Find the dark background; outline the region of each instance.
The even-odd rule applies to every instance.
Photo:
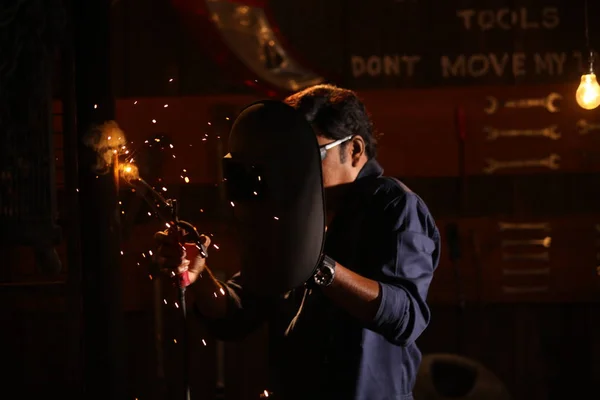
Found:
[[[600,123],[599,110],[583,111],[573,100],[581,72],[573,52],[586,52],[582,1],[384,1],[334,0],[286,1],[268,1],[268,15],[279,36],[296,59],[331,82],[358,90],[373,116],[380,137],[380,160],[388,174],[401,178],[427,202],[443,234],[443,257],[430,292],[433,321],[419,342],[424,354],[453,353],[476,359],[500,377],[516,400],[597,398],[600,394],[600,329],[598,264],[600,209],[600,138],[597,131],[582,136],[575,126],[579,119]],[[158,137],[175,145],[174,159],[170,151],[149,151],[143,158],[146,178],[180,200],[182,218],[195,222],[201,231],[210,233],[221,250],[211,249],[211,266],[226,277],[237,271],[237,254],[227,221],[229,215],[218,188],[220,159],[225,151],[229,125],[241,107],[268,94],[248,82],[233,54],[221,42],[215,27],[184,25],[174,4],[168,0],[121,0],[111,2],[110,61],[116,120],[135,144]],[[11,391],[20,391],[23,399],[55,396],[79,398],[82,366],[80,335],[72,306],[68,244],[73,238],[70,228],[76,223],[65,181],[65,123],[63,68],[56,71],[53,123],[59,222],[67,234],[58,246],[64,269],[58,277],[47,277],[36,268],[30,248],[0,248],[0,313],[1,397],[12,398]],[[164,226],[148,215],[148,208],[124,187],[121,191],[120,265],[123,303],[128,398],[139,400],[173,398],[180,385],[181,355],[176,341],[180,336],[173,288],[165,282],[164,333],[161,343],[166,359],[166,379],[157,378],[152,281],[148,277],[147,253],[152,245],[152,234]],[[538,238],[538,234],[499,232],[499,222],[548,222],[551,226],[550,271],[546,276],[506,278],[501,253],[503,239]],[[266,332],[260,331],[244,342],[225,345],[225,399],[257,399],[266,386]],[[500,76],[443,78],[440,66],[441,56],[518,53],[527,54],[526,75],[515,77],[509,68]],[[463,29],[456,10],[528,9],[528,21],[539,21],[544,8],[557,8],[561,23],[554,29]],[[216,364],[219,345],[195,322],[190,322],[192,343],[193,399],[218,399]],[[351,57],[395,55],[421,55],[415,76],[352,77]],[[487,95],[503,99],[540,98],[554,92],[562,94],[559,113],[550,113],[541,108],[502,110],[492,116],[484,113]],[[553,152],[561,156],[560,170],[521,168],[487,176],[482,171],[488,157],[501,160],[545,157]],[[520,138],[487,142],[484,126],[506,129],[537,129],[556,124],[562,139]],[[565,53],[568,57],[563,74],[536,73],[531,61],[535,53]],[[599,15],[597,4],[590,2],[591,44],[600,42],[600,30],[593,29]],[[505,287],[544,288],[542,292],[507,294]],[[463,113],[467,139],[461,143],[457,115]],[[459,243],[449,244],[447,228],[456,224]],[[460,257],[453,262],[449,257],[451,246],[460,248]],[[185,185],[180,178],[182,168],[188,171],[191,182]],[[519,262],[509,267],[525,269],[538,266]],[[286,95],[277,89],[274,97]]]

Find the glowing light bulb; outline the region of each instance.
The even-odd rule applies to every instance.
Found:
[[[582,75],[580,84],[576,92],[576,100],[579,106],[587,110],[591,110],[597,108],[600,104],[600,86],[594,73],[591,72],[587,74]]]

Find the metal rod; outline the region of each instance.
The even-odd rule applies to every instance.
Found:
[[[179,283],[178,287],[182,321],[181,325],[182,357],[182,375],[184,395],[184,400],[190,400],[190,383],[189,360],[189,344],[187,320],[186,287],[189,282],[186,271],[184,276],[179,277]],[[172,219],[175,224],[174,228],[179,232],[181,231],[178,225],[179,222],[178,203],[176,199],[172,199],[164,202],[171,205]],[[181,237],[181,242],[183,242],[183,237]]]
[[[154,331],[156,360],[156,373],[158,381],[157,385],[160,391],[162,396],[166,396],[167,392],[165,379],[164,356],[164,341],[163,296],[163,283],[159,273],[153,277],[153,291]]]
[[[190,400],[190,384],[189,361],[189,333],[187,327],[187,316],[186,293],[186,287],[182,285],[179,285],[179,298],[181,310],[182,324],[181,340],[182,342],[182,364],[183,362],[182,370],[182,374],[184,394],[184,400]]]

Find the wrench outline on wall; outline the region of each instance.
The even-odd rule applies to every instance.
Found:
[[[560,167],[559,160],[560,162],[560,156],[553,153],[547,157],[540,159],[511,160],[504,161],[500,161],[493,159],[487,159],[488,166],[483,169],[483,172],[487,174],[491,174],[501,169],[510,169],[532,167],[544,167],[553,170],[559,169]]]
[[[488,134],[487,139],[489,141],[495,140],[502,137],[520,137],[518,136],[527,137],[544,137],[548,138],[552,140],[556,140],[561,138],[561,133],[557,132],[558,126],[556,125],[552,125],[545,128],[537,129],[524,129],[520,130],[516,129],[508,129],[504,130],[495,128],[487,126],[482,129]]]
[[[502,256],[503,261],[507,262],[514,261],[550,261],[550,256],[548,252],[544,252],[542,253],[522,253],[524,254],[516,253],[503,253]]]
[[[547,236],[541,239],[527,239],[509,240],[507,239],[502,241],[502,247],[515,246],[541,246],[545,248],[550,248],[553,239],[549,236]]]
[[[600,123],[595,123],[588,121],[584,119],[581,119],[577,121],[576,126],[578,130],[579,134],[584,135],[590,133],[590,132],[600,130]]]
[[[537,230],[550,231],[551,227],[550,223],[546,222],[538,223],[535,222],[531,223],[507,222],[499,222],[498,225],[500,231],[523,230]]]
[[[541,107],[545,108],[548,112],[555,113],[560,111],[560,108],[554,103],[563,98],[559,93],[553,92],[546,96],[541,98],[531,98],[502,101],[493,96],[488,96],[487,100],[489,103],[488,107],[484,108],[484,112],[489,115],[496,113],[499,107],[510,108],[522,108]]]
[[[502,286],[502,292],[506,294],[534,294],[548,292],[550,287],[546,286],[525,286],[521,287],[515,286]]]
[[[503,269],[502,271],[503,275],[508,276],[515,276],[538,275],[549,275],[550,273],[550,268],[532,268],[528,269]]]

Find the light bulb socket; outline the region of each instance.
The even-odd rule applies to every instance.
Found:
[[[589,53],[589,57],[588,61],[589,67],[589,74],[594,74],[594,70],[595,70],[594,66],[595,60],[595,52],[592,50],[590,50]]]

